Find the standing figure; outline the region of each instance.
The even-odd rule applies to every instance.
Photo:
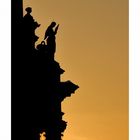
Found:
[[[48,27],[45,33],[44,41],[46,38],[48,49],[48,54],[52,57],[54,58],[54,54],[56,50],[56,47],[55,36],[57,32],[59,25],[59,24],[56,26],[56,22],[52,22]],[[52,28],[54,28],[55,26],[55,29]]]
[[[26,32],[26,36],[28,36],[32,37],[34,33],[34,20],[31,14],[32,10],[32,8],[30,7],[28,7],[24,10],[27,12],[23,18],[24,30]]]
[[[24,21],[27,21],[28,22],[28,26],[33,26],[34,22],[34,20],[31,14],[32,12],[32,8],[30,7],[28,7],[24,10],[27,12],[25,16],[24,17]]]
[[[34,45],[36,41],[37,41],[39,37],[35,35],[35,29],[41,25],[36,22],[35,21],[33,18],[31,14],[32,12],[32,8],[30,7],[28,7],[25,9],[27,13],[25,15],[23,18],[23,30],[24,36],[23,36],[25,41],[23,41],[27,43],[24,45],[29,46],[33,48],[34,48]]]

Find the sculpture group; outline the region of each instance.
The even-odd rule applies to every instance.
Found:
[[[37,41],[39,37],[35,35],[35,31],[39,26],[40,28],[40,24],[37,23],[33,18],[31,14],[32,10],[32,8],[30,7],[28,7],[25,9],[27,13],[25,15],[23,18],[23,33],[26,39],[25,38],[25,42],[24,40],[26,46],[28,45],[30,48],[32,45],[32,50],[34,50],[34,48],[36,48],[38,51],[38,52],[42,52],[46,53],[46,54],[50,59],[54,59],[54,55],[56,51],[56,39],[55,35],[56,36],[59,25],[59,23],[57,26],[55,21],[51,22],[51,23],[46,30],[44,37],[44,40],[40,43],[42,44],[37,45],[36,47],[35,46],[35,42]]]
[[[17,78],[13,82],[13,102],[14,100],[13,107],[13,114],[19,113],[17,115],[13,115],[13,140],[19,140],[17,139],[23,140],[27,139],[32,140],[39,140],[39,138],[45,136],[47,140],[61,140],[63,133],[66,128],[67,124],[63,119],[64,112],[62,111],[61,104],[64,99],[71,96],[79,86],[74,84],[70,80],[61,82],[61,76],[65,71],[60,67],[59,63],[55,60],[56,44],[56,36],[58,29],[59,25],[58,25],[53,21],[47,28],[45,33],[44,40],[39,44],[35,48],[35,44],[39,37],[35,35],[35,30],[41,26],[37,23],[31,15],[32,9],[30,6],[25,9],[27,13],[25,14],[20,22],[19,27],[20,31],[17,32],[16,37],[20,39],[15,43],[18,51],[14,54],[19,57],[14,59],[17,68],[13,70]],[[19,61],[16,60],[19,59]]]

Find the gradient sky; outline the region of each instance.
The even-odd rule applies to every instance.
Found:
[[[24,0],[24,7],[31,6],[33,11],[32,14],[35,20],[42,25],[36,30],[36,34],[40,37],[39,43],[44,38],[44,34],[47,27],[53,20],[60,24],[60,27],[57,34],[57,46],[56,59],[65,71],[61,78],[63,81],[70,80],[80,86],[80,87],[71,98],[66,98],[62,105],[62,110],[66,113],[64,116],[64,120],[68,121],[67,129],[65,130],[63,140],[128,140],[128,0]]]

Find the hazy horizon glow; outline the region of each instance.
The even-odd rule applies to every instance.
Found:
[[[80,0],[70,0],[72,1],[62,0],[57,1],[55,0],[29,0],[24,2],[24,7],[31,6],[33,11],[32,14],[34,18],[41,26],[36,30],[36,34],[40,37],[38,43],[40,43],[44,37],[45,31],[50,22],[55,21],[60,24],[60,27],[57,34],[57,46],[56,59],[65,71],[61,78],[63,81],[70,80],[80,86],[79,88],[72,97],[65,99],[62,105],[62,111],[65,112],[64,120],[68,121],[68,125],[64,135],[63,140],[128,140],[128,0],[88,0],[84,1]]]

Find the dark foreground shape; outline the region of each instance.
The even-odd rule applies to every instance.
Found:
[[[45,135],[45,134],[41,132],[46,132],[46,140],[61,140],[63,133],[66,128],[67,124],[62,118],[64,114],[61,109],[61,104],[64,99],[71,96],[75,91],[79,87],[70,81],[61,82],[60,76],[64,73],[64,70],[60,67],[59,63],[55,61],[54,56],[55,58],[55,50],[53,51],[46,48],[49,47],[57,47],[55,46],[51,46],[52,44],[55,45],[54,39],[50,34],[51,31],[46,31],[46,37],[48,37],[48,44],[46,45],[42,42],[38,49],[35,49],[35,43],[38,38],[35,34],[35,30],[40,26],[33,18],[31,14],[32,9],[29,7],[26,9],[27,13],[23,18],[22,11],[22,0],[13,0],[12,3],[12,140],[39,140],[40,134]],[[55,30],[57,33],[58,25]]]

